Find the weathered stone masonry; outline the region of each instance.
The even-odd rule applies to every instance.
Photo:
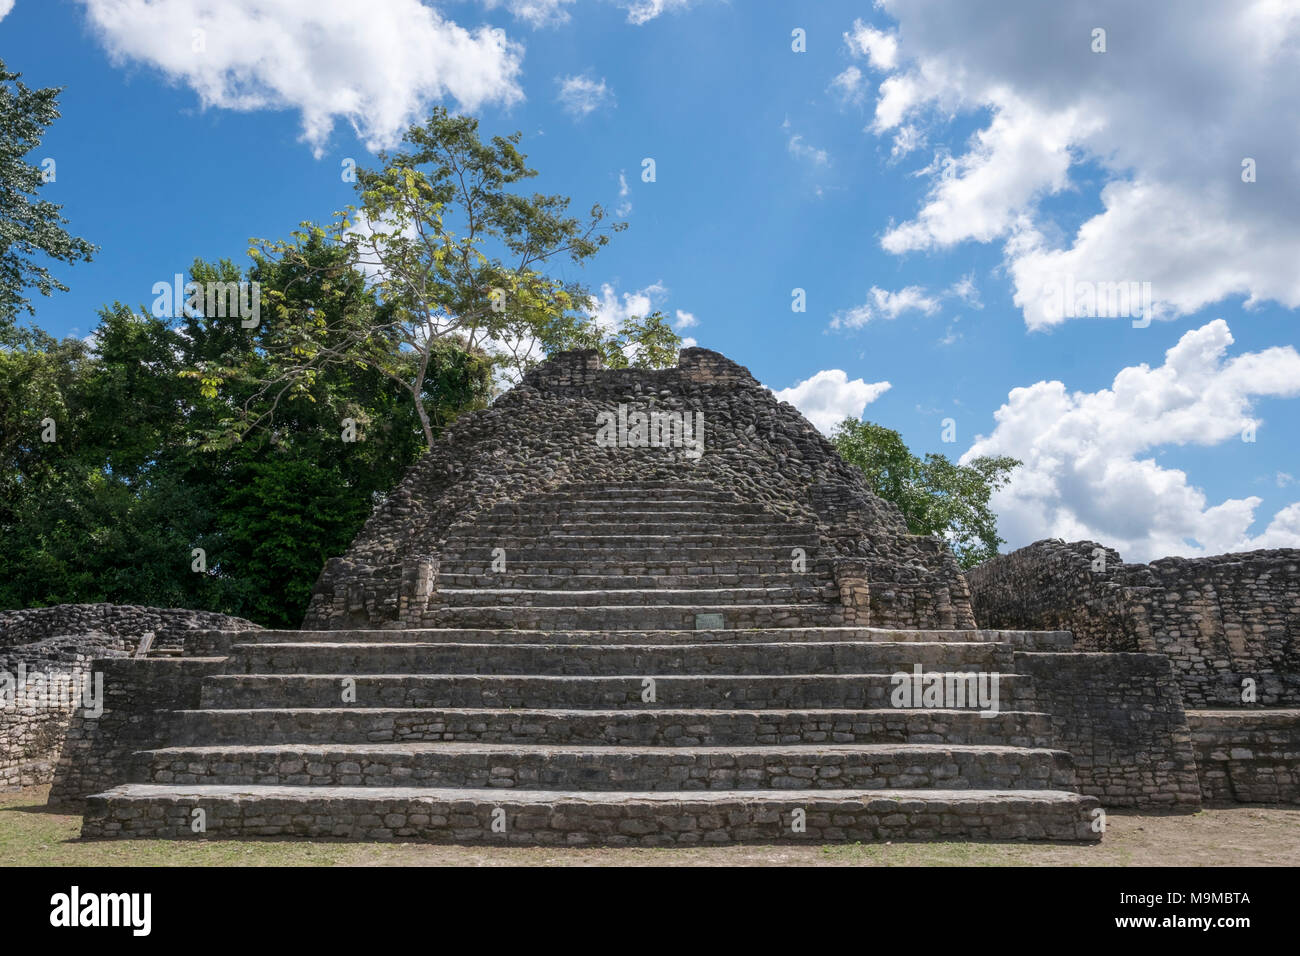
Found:
[[[181,651],[184,633],[196,628],[253,629],[257,626],[243,619],[209,612],[104,604],[75,604],[0,612],[0,671],[15,680],[24,669],[28,676],[48,676],[65,685],[77,685],[104,667],[91,662],[131,656],[146,633],[154,633],[154,648]],[[0,788],[40,785],[52,781],[70,721],[80,721],[73,704],[52,707],[48,693],[32,685],[17,689],[12,704],[0,707]],[[138,662],[145,667],[153,662]]]
[[[303,626],[311,628],[437,626],[439,560],[444,544],[496,504],[528,498],[577,482],[679,480],[707,482],[771,509],[772,515],[815,525],[818,556],[811,569],[848,601],[868,604],[872,626],[958,628],[974,626],[967,587],[954,558],[937,540],[908,534],[900,510],[870,493],[857,469],[842,462],[831,444],[794,409],[756,382],[746,369],[710,350],[683,349],[678,367],[663,370],[603,369],[595,351],[563,352],[537,368],[489,409],[465,415],[447,430],[435,449],[414,466],[367,523],[347,554],[328,563],[318,583]],[[601,448],[596,443],[597,415],[622,403],[643,411],[703,412],[705,452],[698,460],[660,448]],[[841,559],[857,559],[844,574],[835,567]],[[866,624],[865,613],[845,622]]]
[[[1167,558],[1144,565],[1124,564],[1117,552],[1090,541],[1067,543],[1053,538],[991,560],[968,573],[977,617],[985,627],[1057,627],[1073,631],[1077,646],[1085,650],[1157,652],[1167,658],[1183,702],[1204,801],[1300,803],[1300,549],[1265,550],[1195,559]],[[1102,700],[1115,694],[1103,683],[1088,690],[1089,699]],[[1110,746],[1113,734],[1081,735],[1101,746]],[[1184,760],[1183,733],[1178,731],[1177,760]],[[1243,694],[1246,680],[1254,682],[1255,700]],[[1080,778],[1088,774],[1086,758],[1079,762]],[[1128,690],[1139,696],[1145,692],[1140,682]]]
[[[1300,707],[1300,549],[1265,550],[1194,559],[1166,558],[1144,565],[1125,564],[1117,552],[1090,541],[1068,543],[1051,538],[996,558],[967,573],[977,619],[983,627],[1070,629],[1080,650],[1159,652],[1170,659],[1187,708],[1236,707],[1242,704],[1242,679],[1255,680],[1258,706]]]

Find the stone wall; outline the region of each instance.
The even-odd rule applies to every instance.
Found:
[[[142,780],[145,766],[137,752],[164,745],[172,738],[178,710],[198,708],[203,678],[222,671],[223,659],[159,658],[96,660],[92,666],[104,674],[103,713],[95,718],[82,707],[72,716],[54,773],[49,806],[81,809],[86,797],[122,783]]]
[[[0,611],[0,649],[36,642],[49,637],[98,633],[121,639],[122,649],[133,652],[145,632],[154,632],[154,648],[180,648],[185,631],[196,629],[259,629],[258,625],[240,618],[213,612],[98,603],[94,604],[65,604],[48,607]]]
[[[1214,803],[1249,802],[1300,804],[1300,710],[1219,710],[1215,711],[1188,711],[1188,720],[1198,763],[1203,800]]]
[[[50,783],[78,699],[95,699],[95,675],[103,673],[91,661],[129,657],[136,651],[145,632],[155,633],[154,648],[181,649],[185,632],[197,628],[260,629],[247,620],[209,612],[100,604],[76,604],[0,612],[0,789]]]
[[[0,651],[0,790],[50,783],[67,726],[91,669],[91,659],[128,656],[124,640],[99,632],[50,638]]]
[[[1188,811],[1199,808],[1201,794],[1191,736],[1178,688],[1168,659],[1159,654],[1015,652],[1013,671],[1033,679],[1017,687],[1016,707],[1050,714],[1059,746],[1073,755],[1080,792],[1098,797],[1103,809],[1115,807]]]
[[[1169,656],[1187,708],[1300,705],[1300,549],[1265,550],[1194,559],[1166,558],[1145,565],[1125,564],[1116,552],[1090,541],[1068,543],[1052,538],[993,559],[967,573],[975,615],[981,627],[1071,630],[1079,649],[1156,652]],[[1243,680],[1255,682],[1256,700],[1242,701]]]
[[[467,521],[499,502],[518,500],[580,482],[690,481],[715,484],[792,520],[812,523],[818,529],[820,558],[862,557],[872,624],[887,627],[974,627],[967,586],[953,555],[936,539],[909,535],[900,510],[870,493],[859,470],[842,461],[831,444],[793,406],[779,401],[743,368],[709,349],[683,349],[676,369],[603,369],[595,351],[560,352],[486,409],[464,415],[445,431],[435,448],[417,463],[372,515],[346,554],[328,562],[316,586],[303,626],[310,628],[419,626],[429,592],[419,583],[436,576],[439,547],[453,523]],[[704,414],[704,452],[694,460],[675,448],[609,448],[596,445],[597,413],[614,411],[621,403],[634,410]]]

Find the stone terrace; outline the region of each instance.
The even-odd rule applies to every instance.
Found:
[[[435,628],[194,633],[190,651],[226,657],[220,671],[203,679],[197,707],[180,712],[165,744],[142,753],[138,779],[87,801],[86,836],[190,836],[194,809],[203,809],[208,836],[274,835],[559,844],[664,845],[926,838],[1091,840],[1094,798],[1079,793],[1071,754],[1057,747],[1048,714],[1016,707],[1025,679],[1011,673],[1016,650],[1062,650],[1070,643],[1065,633],[891,630],[844,623],[845,604],[809,528],[705,483],[587,484],[494,508],[448,535],[442,555]],[[1000,673],[1001,712],[991,718],[966,708],[900,709],[890,706],[891,674],[920,665],[926,672]],[[805,570],[791,570],[790,549],[803,545],[809,557]],[[490,571],[494,547],[506,547],[506,568]]]

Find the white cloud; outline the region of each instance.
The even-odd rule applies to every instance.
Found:
[[[811,146],[803,142],[802,134],[794,134],[789,137],[788,148],[791,154],[800,159],[809,161],[816,165],[826,165],[829,161],[828,153],[822,149]]]
[[[657,281],[639,290],[618,294],[611,283],[602,284],[599,295],[591,299],[588,310],[598,324],[607,331],[616,330],[625,320],[634,316],[643,317],[659,308],[669,291],[662,281]]]
[[[898,39],[894,34],[881,31],[864,23],[859,19],[854,22],[852,31],[844,34],[846,42],[852,52],[857,55],[866,56],[871,66],[878,71],[891,71],[896,67],[898,59]]]
[[[924,147],[927,142],[927,136],[917,127],[909,124],[900,127],[896,130],[891,148],[891,160],[896,161],[916,150]]]
[[[1248,307],[1272,300],[1294,309],[1300,301],[1300,192],[1292,187],[1300,171],[1300,125],[1280,120],[1296,113],[1296,76],[1300,74],[1300,5],[1272,0],[1197,5],[1135,4],[1127,0],[1099,0],[1084,7],[1027,0],[1005,3],[995,18],[964,0],[881,0],[880,5],[899,22],[893,49],[887,34],[855,24],[849,44],[889,74],[880,84],[873,127],[880,134],[962,113],[988,116],[963,153],[935,172],[932,188],[913,218],[888,230],[881,243],[892,253],[937,249],[967,241],[1002,242],[1016,302],[1034,329],[1064,320],[1042,308],[1043,288],[1068,276],[1092,282],[1150,281],[1158,319],[1188,314],[1231,296],[1245,296]],[[1044,198],[1078,188],[1070,175],[1082,161],[1102,169],[1101,209],[1070,236],[1043,206]],[[1091,52],[1091,31],[1100,24],[1108,29],[1108,53]],[[1247,156],[1257,162],[1257,182],[1242,182],[1240,165]]]
[[[823,166],[828,164],[829,160],[828,154],[825,150],[811,146],[803,141],[802,135],[791,132],[791,124],[788,116],[783,122],[782,127],[788,134],[787,147],[791,155],[800,160],[809,161],[814,165]]]
[[[940,306],[938,298],[930,295],[921,286],[909,286],[894,292],[889,291],[873,286],[865,303],[835,315],[831,323],[832,329],[847,329],[860,328],[876,318],[893,319],[908,311],[918,311],[928,315],[937,311]]]
[[[615,208],[616,215],[621,216],[625,216],[631,213],[633,205],[630,199],[630,187],[628,183],[624,172],[620,170],[619,177],[619,191],[618,195],[620,201]]]
[[[558,100],[564,109],[572,115],[579,118],[586,116],[603,106],[613,104],[614,98],[604,79],[597,80],[588,74],[559,78],[560,89]]]
[[[13,8],[15,0],[0,0],[0,20],[2,20]]]
[[[573,4],[576,0],[484,0],[484,4],[489,10],[505,6],[516,19],[526,22],[535,29],[547,26],[554,26],[568,22],[571,18],[567,7]]]
[[[856,66],[851,65],[833,78],[829,87],[841,100],[847,103],[859,103],[864,99],[867,93],[867,88],[862,71]]]
[[[975,281],[974,271],[965,275],[949,288],[948,294],[957,297],[969,307],[975,309],[982,309],[983,305]]]
[[[849,380],[846,373],[838,368],[821,371],[789,388],[775,391],[776,397],[795,406],[813,425],[826,434],[847,417],[860,418],[866,406],[892,387],[888,381],[868,383],[861,379]]]
[[[158,68],[169,80],[192,87],[204,106],[236,110],[293,109],[301,113],[302,137],[321,156],[337,119],[350,123],[370,150],[393,146],[411,123],[423,117],[433,102],[451,97],[462,110],[473,111],[489,103],[512,104],[524,98],[518,83],[522,48],[495,28],[465,29],[416,0],[389,0],[363,5],[348,0],[83,0],[91,28],[116,64],[139,62]]]
[[[639,26],[656,18],[665,12],[686,10],[695,0],[629,0],[621,5],[627,10],[627,21]]]
[[[673,324],[675,329],[680,330],[697,326],[699,321],[694,314],[678,309],[676,312],[676,320]]]
[[[1156,369],[1144,364],[1121,369],[1110,387],[1094,392],[1068,392],[1061,381],[1043,381],[1013,390],[995,416],[996,426],[991,435],[979,437],[961,460],[980,455],[1010,455],[1025,462],[990,502],[1011,548],[1042,538],[1092,539],[1117,548],[1128,560],[1147,561],[1161,556],[1209,554],[1263,547],[1300,546],[1300,502],[1279,511],[1262,534],[1252,537],[1249,530],[1261,499],[1253,496],[1212,504],[1184,471],[1159,465],[1151,453],[1166,445],[1225,445],[1224,454],[1250,455],[1251,444],[1242,441],[1243,432],[1262,426],[1252,409],[1253,398],[1300,396],[1300,353],[1288,345],[1227,357],[1233,340],[1228,326],[1221,318],[1184,334]]]

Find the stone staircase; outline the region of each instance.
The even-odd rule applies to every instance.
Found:
[[[932,839],[1098,839],[1091,826],[1096,799],[1078,794],[1070,754],[1055,747],[1050,716],[1014,706],[1029,678],[1011,674],[1014,649],[1068,648],[1070,635],[1060,632],[895,630],[846,625],[814,524],[687,481],[591,485],[493,507],[449,531],[440,549],[432,627],[418,629],[242,632],[225,635],[225,666],[204,682],[200,709],[177,712],[168,746],[141,753],[139,780],[88,798],[83,832],[87,837],[186,836],[232,837],[269,836],[552,845],[678,845]],[[971,707],[892,707],[892,673],[999,673],[1000,710],[989,716]]]

